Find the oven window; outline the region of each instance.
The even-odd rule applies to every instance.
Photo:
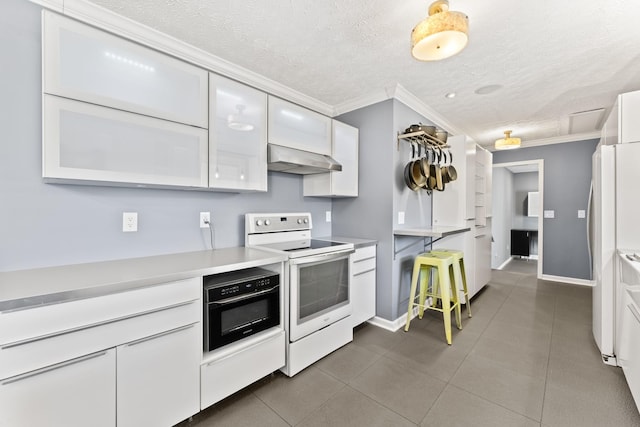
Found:
[[[221,336],[223,336],[256,322],[257,323],[266,320],[269,316],[269,299],[260,299],[254,302],[225,310],[221,312]]]
[[[299,296],[299,320],[302,321],[318,316],[336,307],[348,304],[349,300],[349,258],[347,257],[335,261],[299,266],[299,282],[298,286]]]

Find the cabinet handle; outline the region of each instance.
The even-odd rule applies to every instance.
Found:
[[[366,261],[372,259],[376,258],[376,255],[373,255],[373,256],[356,260],[354,260],[354,264]]]
[[[73,328],[66,330],[52,333],[7,344],[1,346],[0,349],[3,350],[28,344],[43,340],[52,338],[76,332],[101,326],[150,314],[184,306],[194,303],[196,300],[192,300],[190,301],[184,302],[156,309],[153,309],[135,314],[107,320],[89,325]]]
[[[40,375],[62,368],[106,355],[108,351],[102,351],[102,352],[91,354],[84,356],[71,360],[30,372],[13,377],[2,382],[1,385],[7,385]]]
[[[376,267],[374,267],[368,270],[363,271],[356,274],[354,274],[354,278],[356,276],[362,275],[366,273],[371,272],[376,270]]]
[[[190,329],[196,325],[196,322],[188,325],[180,327],[153,335],[144,338],[125,344],[125,346],[130,347],[136,346],[136,345],[165,336],[180,332],[184,330]]]

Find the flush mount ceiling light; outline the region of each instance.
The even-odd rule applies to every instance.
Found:
[[[231,114],[227,117],[227,121],[228,127],[234,130],[241,131],[251,131],[254,129],[254,125],[243,120],[244,118],[242,113],[245,107],[245,106],[240,104],[236,106],[237,112],[236,114]]]
[[[501,139],[495,140],[495,149],[500,150],[515,149],[520,148],[521,142],[521,138],[512,138],[511,135],[512,131],[509,130],[504,131],[505,137]]]
[[[446,0],[438,0],[430,5],[427,18],[415,26],[411,34],[412,47],[411,52],[414,58],[423,61],[434,61],[444,59],[459,53],[466,45],[468,41],[468,17],[463,13],[449,11],[449,2]]]

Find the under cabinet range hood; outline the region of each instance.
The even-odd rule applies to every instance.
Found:
[[[298,174],[313,174],[324,173],[332,171],[341,171],[343,166],[329,156],[291,148],[269,143],[268,146],[268,170]]]

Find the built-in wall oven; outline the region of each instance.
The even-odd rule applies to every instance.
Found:
[[[261,268],[251,268],[237,271],[207,276],[203,277],[204,302],[203,306],[204,334],[204,351],[208,352],[273,327],[280,325],[280,274]]]
[[[287,365],[282,369],[285,374],[292,376],[312,363],[352,340],[353,332],[349,317],[352,311],[350,286],[351,282],[351,257],[354,252],[354,244],[313,239],[310,235],[312,226],[310,213],[271,214],[245,214],[245,245],[286,254],[284,291],[285,301],[285,329],[287,336]]]

